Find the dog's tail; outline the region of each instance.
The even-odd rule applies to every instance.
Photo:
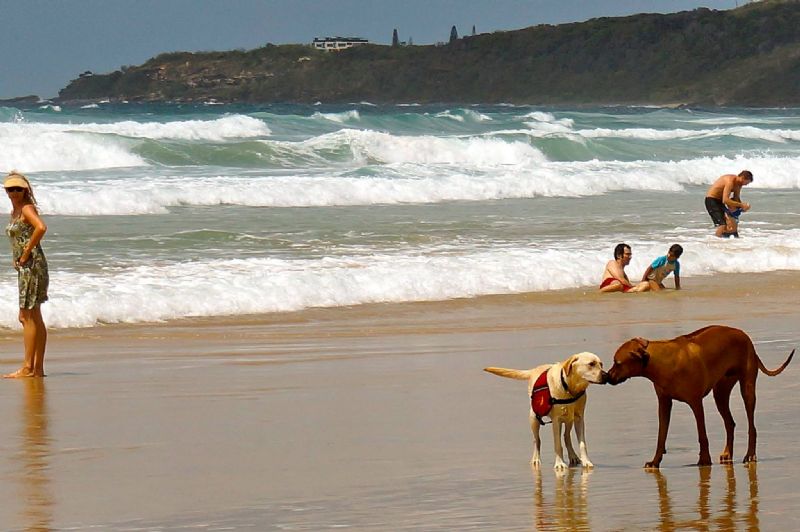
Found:
[[[786,361],[778,368],[774,370],[770,370],[766,368],[760,358],[761,357],[757,357],[759,368],[762,372],[769,376],[775,376],[781,373],[788,365],[792,359],[795,352],[793,349]]]
[[[488,367],[483,370],[502,377],[520,380],[528,380],[531,376],[531,370],[522,370],[512,369],[493,367]]]

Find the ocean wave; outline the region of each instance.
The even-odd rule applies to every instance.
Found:
[[[16,123],[24,120],[24,116],[22,112],[18,109],[14,107],[8,107],[0,106],[0,124],[9,122]]]
[[[442,118],[459,122],[467,122],[469,121],[478,123],[482,122],[493,121],[492,116],[469,109],[456,109],[454,110],[446,110],[432,115],[437,118]]]
[[[265,258],[201,261],[172,264],[154,264],[93,274],[54,270],[51,279],[51,301],[42,307],[46,321],[52,327],[84,327],[102,323],[152,322],[189,317],[234,315],[295,311],[307,308],[348,306],[357,304],[442,300],[496,294],[512,294],[574,288],[594,290],[610,252],[605,244],[590,241],[556,246],[453,251],[446,252],[384,253],[298,260]],[[745,273],[800,269],[800,229],[782,231],[755,231],[736,241],[725,241],[709,236],[685,239],[681,273],[685,285],[691,283],[691,278],[720,272]],[[650,260],[665,253],[663,244],[631,241],[637,252],[628,271],[642,272]],[[0,310],[0,327],[15,328],[19,327],[14,310],[5,307]],[[16,282],[8,279],[0,283],[0,299],[12,300],[16,293]]]
[[[427,153],[421,145],[420,152],[411,151],[411,156],[399,156],[387,146],[386,154],[394,153],[401,162],[374,167],[371,175],[359,175],[348,168],[295,175],[251,175],[179,176],[143,175],[78,183],[43,182],[36,187],[41,207],[49,214],[89,216],[94,215],[129,215],[163,213],[171,207],[182,205],[238,205],[260,207],[342,206],[411,203],[436,203],[448,201],[474,201],[523,198],[596,196],[618,191],[681,191],[687,186],[707,185],[714,181],[724,168],[734,172],[746,167],[755,173],[756,181],[749,187],[769,189],[800,189],[800,158],[774,158],[716,157],[674,162],[633,161],[537,162],[534,156],[526,163],[521,163],[516,152],[507,155],[508,165],[499,162],[507,159],[500,153],[492,153],[494,164],[489,165],[479,156],[475,164],[466,167],[463,160],[458,164],[431,164],[425,158],[429,155],[441,162],[446,153],[435,149]],[[474,157],[480,150],[470,152]],[[405,162],[410,157],[416,162]]]
[[[546,160],[540,151],[528,144],[517,141],[508,142],[503,140],[478,136],[460,138],[428,136],[400,136],[374,131],[345,129],[305,141],[301,144],[315,150],[329,150],[344,147],[350,150],[356,162],[367,163],[465,164],[475,166],[510,165],[530,164]]]
[[[15,168],[26,173],[33,172],[91,170],[109,168],[145,166],[148,162],[131,151],[130,147],[116,139],[101,137],[88,138],[84,136],[33,128],[20,130],[11,130],[0,123],[0,170]]]
[[[580,130],[556,129],[549,131],[541,127],[541,123],[527,123],[536,133],[557,134],[561,133],[566,137],[575,137],[591,139],[606,138],[634,139],[652,141],[689,140],[707,138],[735,137],[777,143],[800,141],[800,130],[782,129],[767,129],[750,126],[743,126],[724,128],[702,129],[679,129],[627,128],[618,129],[602,128],[584,129]]]
[[[140,122],[128,120],[109,123],[51,123],[23,122],[0,124],[0,142],[5,136],[50,133],[89,133],[113,135],[133,138],[218,141],[234,139],[262,137],[271,135],[269,127],[261,120],[243,115],[232,115],[210,120],[193,120],[162,122]]]
[[[573,129],[574,124],[574,119],[568,118],[557,118],[551,113],[540,111],[533,111],[522,116],[521,118],[525,124],[532,128],[536,128],[543,124],[550,124],[560,126],[567,130]]]
[[[217,142],[268,136],[271,132],[263,121],[242,115],[233,115],[206,121],[198,120],[166,122],[146,122],[122,121],[109,124],[91,123],[58,124],[54,123],[33,123],[22,120],[0,124],[0,168],[16,168],[26,172],[91,170],[109,168],[144,166],[149,164],[143,157],[135,153],[136,143],[131,141],[139,139],[158,141],[194,141]]]
[[[344,112],[334,113],[326,113],[316,112],[312,115],[312,119],[321,119],[338,123],[343,123],[355,121],[359,121],[361,117],[360,113],[356,110],[349,110]]]

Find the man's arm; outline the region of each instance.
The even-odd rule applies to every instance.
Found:
[[[749,209],[749,205],[740,201],[740,187],[734,187],[733,178],[727,180],[723,191],[722,202],[731,210],[738,208],[744,209],[745,211]]]
[[[632,285],[624,271],[624,269],[615,261],[612,262],[614,263],[609,266],[609,271],[615,279],[619,280],[623,285],[628,286],[632,286]]]

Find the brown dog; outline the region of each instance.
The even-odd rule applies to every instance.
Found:
[[[794,355],[794,349],[785,362],[776,370],[768,370],[758,356],[749,336],[741,330],[715,324],[670,340],[650,341],[640,338],[631,339],[621,345],[614,355],[613,365],[607,375],[609,384],[616,385],[631,377],[642,376],[652,381],[658,398],[659,426],[657,448],[652,461],[646,463],[645,467],[658,469],[664,453],[673,399],[687,403],[695,414],[700,448],[698,465],[711,465],[702,399],[712,390],[717,408],[722,416],[726,431],[726,445],[720,457],[720,463],[731,463],[733,458],[734,421],[730,411],[729,400],[732,387],[739,382],[748,420],[748,448],[744,458],[744,463],[756,461],[756,431],[754,423],[754,414],[756,399],[756,380],[759,370],[770,376],[779,375],[786,367]]]

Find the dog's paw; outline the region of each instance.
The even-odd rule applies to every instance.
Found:
[[[576,467],[581,465],[582,463],[581,459],[576,456],[577,457],[570,457],[570,461],[569,463],[570,467]]]
[[[649,461],[651,462],[647,462],[644,466],[645,469],[658,469],[660,465],[660,460],[659,462],[653,461]]]
[[[701,455],[697,463],[697,466],[710,466],[712,465],[712,461],[710,455]]]
[[[582,462],[582,464],[583,468],[588,469],[594,468],[594,464],[589,460],[588,459]]]
[[[539,468],[541,463],[539,457],[533,457],[530,461],[530,465],[538,469]]]
[[[724,452],[720,455],[719,460],[721,464],[728,464],[733,463],[733,457],[730,453],[726,452]]]
[[[748,463],[752,463],[757,462],[757,458],[755,454],[751,455],[746,455],[743,460],[743,463],[747,464]]]
[[[557,471],[563,471],[569,468],[568,467],[567,465],[562,459],[558,459],[554,465],[554,469]]]

